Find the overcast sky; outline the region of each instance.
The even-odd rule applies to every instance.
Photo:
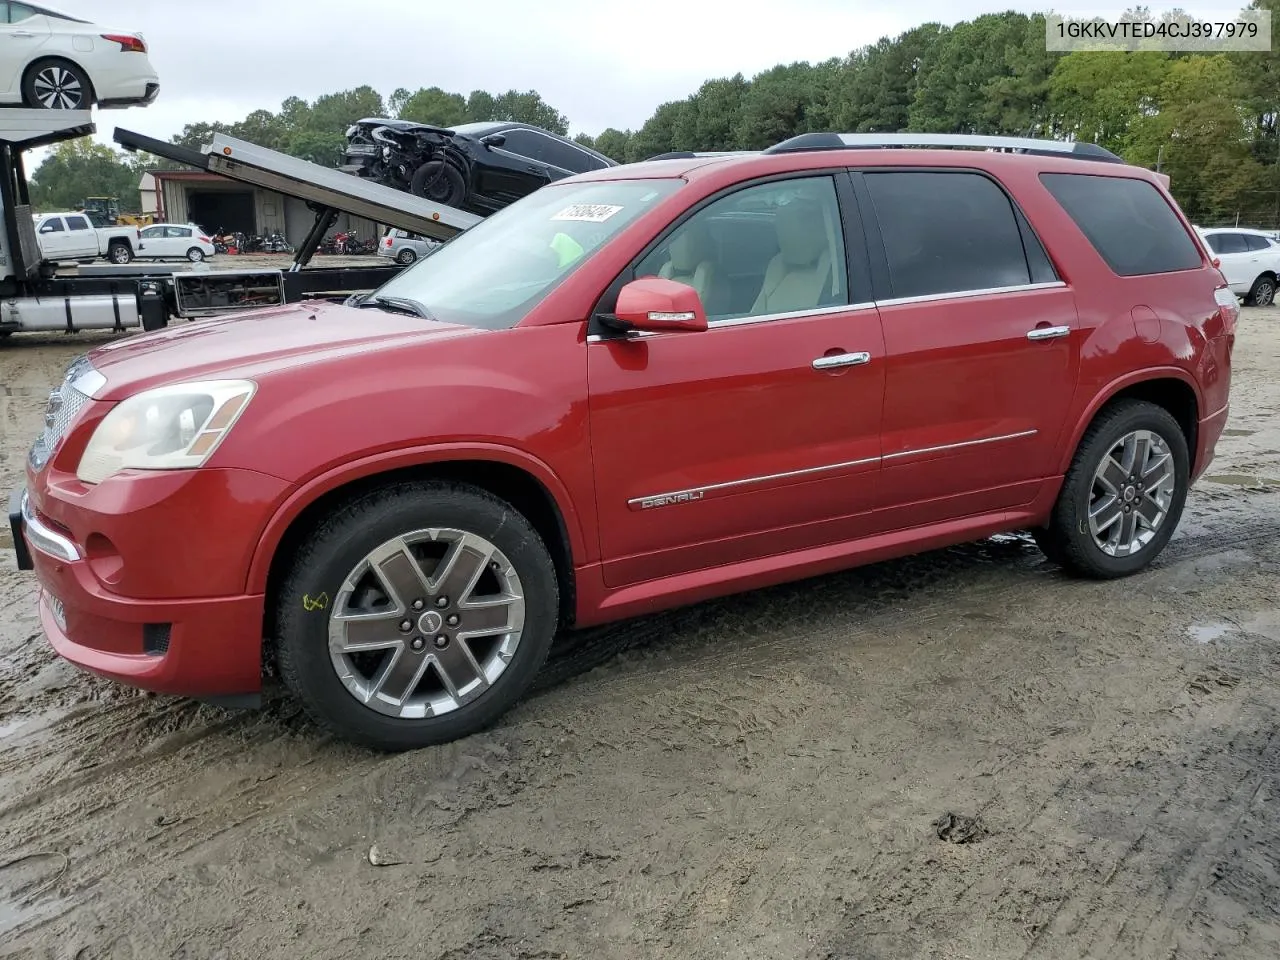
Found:
[[[236,121],[256,108],[277,109],[283,99],[294,95],[307,99],[368,83],[386,96],[396,88],[440,87],[451,91],[533,89],[570,118],[571,133],[638,127],[664,101],[689,96],[703,80],[740,72],[748,76],[781,62],[821,61],[931,20],[949,23],[1016,6],[1008,0],[920,0],[892,5],[846,0],[651,0],[638,4],[616,0],[562,0],[534,5],[526,0],[398,0],[111,0],[53,0],[51,5],[109,28],[143,32],[162,83],[160,98],[150,107],[100,112],[99,139],[109,143],[115,125],[166,139],[194,120]],[[1129,3],[1099,6],[1096,0],[1052,6],[1058,13],[1098,13],[1115,19]],[[1201,16],[1236,13],[1243,4],[1218,0],[1194,0],[1181,6]],[[1156,14],[1175,4],[1149,3]]]

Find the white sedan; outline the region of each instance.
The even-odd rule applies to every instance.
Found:
[[[138,32],[107,29],[53,9],[15,0],[1,0],[0,5],[0,104],[47,109],[87,110],[96,104],[99,108],[119,108],[151,104],[159,94],[159,78],[150,61],[145,41]]]
[[[198,263],[215,254],[216,250],[211,238],[195,224],[172,224],[162,223],[143,228],[140,234],[142,244],[141,259],[184,259]]]

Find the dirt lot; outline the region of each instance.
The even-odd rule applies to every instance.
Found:
[[[37,632],[32,578],[15,574],[6,532],[0,552],[0,956],[90,958],[411,957],[427,960],[666,957],[747,960],[957,960],[961,958],[1268,958],[1280,956],[1280,539],[1280,310],[1245,310],[1237,353],[1232,419],[1209,477],[1194,490],[1179,534],[1148,574],[1106,586],[1066,580],[1024,540],[1010,537],[753,594],[593,633],[579,651],[552,664],[541,690],[488,735],[410,755],[382,757],[327,740],[278,694],[262,712],[242,715],[124,690],[79,674],[54,658]],[[0,491],[16,484],[48,390],[65,362],[95,339],[13,337],[0,348]]]

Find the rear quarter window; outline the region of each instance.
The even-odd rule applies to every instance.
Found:
[[[1099,254],[1115,273],[1121,276],[1151,275],[1199,268],[1202,264],[1201,253],[1162,194],[1153,184],[1140,179],[1082,174],[1041,173],[1040,180],[1081,230]]]

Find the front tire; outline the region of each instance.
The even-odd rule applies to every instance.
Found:
[[[411,265],[418,259],[416,252],[407,248],[400,251],[396,258],[397,262],[405,266]]]
[[[452,164],[439,160],[433,160],[422,165],[414,172],[410,186],[411,194],[448,206],[458,206],[463,202],[466,192],[466,186],[462,173]]]
[[[482,731],[501,717],[523,695],[547,656],[559,619],[558,581],[551,557],[533,526],[507,503],[471,485],[434,482],[399,484],[364,494],[319,523],[299,548],[277,594],[277,659],[282,679],[316,721],[344,739],[380,750],[407,750],[450,741]]]
[[[1178,422],[1164,409],[1147,401],[1123,400],[1104,410],[1086,432],[1067,474],[1047,527],[1032,532],[1048,558],[1075,574],[1095,579],[1112,579],[1132,575],[1147,567],[1160,553],[1174,532],[1182,514],[1189,483],[1190,462],[1187,441]]]

